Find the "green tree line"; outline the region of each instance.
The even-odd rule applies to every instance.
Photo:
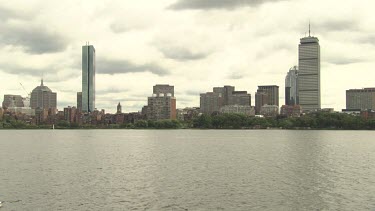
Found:
[[[208,115],[202,115],[193,121],[193,128],[212,129],[230,129],[253,128],[267,128],[300,129],[348,129],[354,130],[363,129],[375,129],[375,120],[366,120],[361,117],[339,113],[315,113],[302,116],[303,117],[289,118],[282,117],[274,118],[267,118],[251,117],[239,114],[221,114],[212,116]]]
[[[375,129],[375,119],[367,120],[360,117],[341,113],[314,113],[295,118],[287,118],[283,117],[273,118],[268,118],[250,117],[245,115],[237,114],[202,115],[197,117],[191,121],[187,122],[176,120],[161,120],[157,121],[147,120],[141,120],[134,123],[101,125],[93,125],[89,124],[85,125],[79,125],[76,123],[70,123],[66,121],[59,121],[55,126],[56,129],[177,129],[186,128],[209,129],[260,129],[271,128],[294,129],[334,129],[357,130],[362,129],[371,130]],[[19,120],[5,120],[0,123],[0,128],[7,129],[51,129],[52,125],[31,125]]]

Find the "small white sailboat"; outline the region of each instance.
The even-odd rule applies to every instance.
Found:
[[[52,128],[54,131],[55,128],[54,123]]]
[[[0,207],[2,207],[2,202],[0,200]]]

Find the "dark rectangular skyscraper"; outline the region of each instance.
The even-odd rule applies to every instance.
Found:
[[[82,111],[82,92],[77,92],[77,109],[80,111]]]
[[[95,50],[94,46],[90,45],[84,45],[86,46],[82,46],[82,112],[93,112],[95,109],[95,63],[96,65],[95,58]]]
[[[262,92],[262,91],[266,93],[267,95],[267,100],[269,100],[265,103],[268,105],[274,105],[279,106],[279,86],[273,85],[269,85],[265,86],[258,86],[258,88],[257,92]]]

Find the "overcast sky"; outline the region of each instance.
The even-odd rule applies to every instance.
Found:
[[[308,30],[308,24],[310,19],[313,35],[319,38],[321,47],[321,79],[322,107],[341,109],[345,107],[345,90],[352,88],[375,87],[375,30],[374,1],[368,0],[187,0],[80,0],[42,0],[0,0],[0,102],[5,94],[27,95],[20,85],[21,82],[28,92],[40,84],[40,78],[44,75],[45,85],[58,94],[58,108],[76,104],[76,92],[81,91],[81,47],[88,41],[95,46],[97,67],[96,82],[96,107],[105,109],[110,112],[114,112],[118,102],[122,103],[124,112],[139,111],[147,102],[147,96],[152,95],[152,86],[156,84],[167,84],[174,85],[178,108],[199,106],[199,93],[211,91],[213,86],[233,85],[238,90],[249,91],[252,95],[252,105],[254,105],[254,95],[258,85],[280,85],[280,102],[284,103],[284,82],[286,74],[290,67],[298,64],[298,48],[299,40]]]

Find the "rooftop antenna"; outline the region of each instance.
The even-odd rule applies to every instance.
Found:
[[[309,21],[309,38],[310,36],[311,32],[311,28],[310,19]]]

